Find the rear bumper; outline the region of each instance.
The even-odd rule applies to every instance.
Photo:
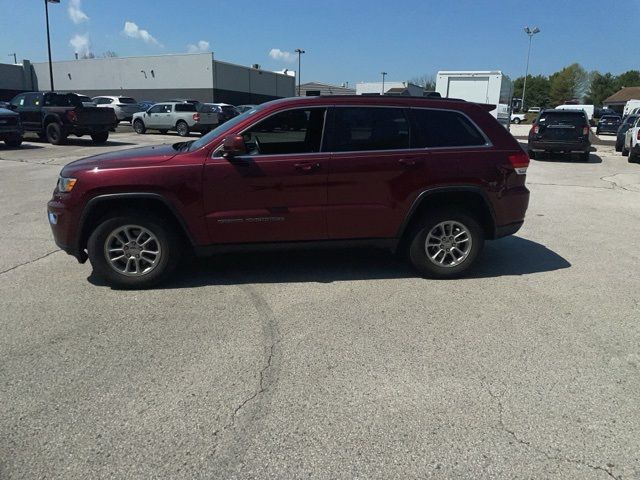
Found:
[[[117,128],[117,123],[115,124],[105,125],[83,126],[71,126],[71,125],[63,127],[63,133],[66,135],[72,134],[75,135],[88,135],[107,132],[111,129]]]
[[[195,125],[189,127],[189,130],[195,132],[199,132],[208,131],[212,130],[217,127],[217,124],[203,124],[197,123],[199,124],[193,124]]]
[[[607,133],[615,135],[617,135],[618,127],[614,127],[602,126],[603,127],[598,127],[597,130],[601,133]]]
[[[588,141],[547,141],[529,140],[528,147],[530,151],[564,152],[589,152],[592,144]]]

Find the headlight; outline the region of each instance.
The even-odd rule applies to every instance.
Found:
[[[59,177],[58,183],[57,187],[60,192],[66,193],[71,192],[75,185],[78,179],[72,178]]]

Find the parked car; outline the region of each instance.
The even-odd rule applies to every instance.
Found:
[[[526,114],[522,113],[512,113],[511,116],[511,123],[518,124],[522,122],[526,121]]]
[[[24,130],[34,132],[51,143],[57,145],[64,143],[69,135],[79,136],[90,135],[94,143],[103,144],[108,140],[109,130],[117,126],[117,119],[112,108],[99,108],[91,103],[90,98],[70,93],[42,92],[29,92],[20,94],[13,98],[10,103],[11,109],[19,113]]]
[[[597,125],[596,130],[596,134],[599,135],[605,133],[616,134],[621,124],[621,117],[617,115],[605,115],[600,118]]]
[[[143,134],[149,129],[158,130],[165,135],[169,130],[176,130],[180,136],[188,136],[190,132],[197,132],[206,133],[217,126],[219,122],[217,113],[206,111],[202,111],[197,104],[191,103],[162,102],[156,104],[145,112],[134,113],[132,122],[135,132],[139,134]]]
[[[626,116],[622,121],[618,129],[617,134],[615,148],[616,152],[622,152],[625,138],[625,135],[627,131],[635,122],[640,116],[637,114]]]
[[[240,105],[235,107],[236,109],[240,114],[253,109],[258,105],[252,104],[248,104],[246,105]]]
[[[192,249],[197,255],[298,246],[312,248],[329,241],[331,245],[376,246],[406,253],[412,264],[426,277],[451,278],[463,275],[476,261],[485,241],[516,233],[523,223],[530,196],[525,181],[529,159],[518,143],[487,110],[490,106],[461,101],[407,97],[291,97],[269,102],[231,120],[195,141],[112,152],[72,162],[63,168],[48,208],[48,216],[57,246],[82,262],[90,259],[95,275],[118,287],[145,288],[167,278],[180,261],[182,251]],[[304,129],[291,132],[287,127],[291,113],[303,111],[307,121]]]
[[[238,110],[233,105],[222,103],[207,103],[207,105],[214,107],[219,116],[219,120],[221,124],[239,115]]]
[[[526,111],[529,113],[536,113],[536,114],[541,112],[541,108],[539,107],[531,107]]]
[[[588,161],[590,153],[590,128],[587,114],[582,110],[566,110],[548,109],[542,111],[533,124],[528,137],[528,148],[530,157],[535,158],[537,154],[542,152],[571,154],[578,153],[583,161]]]
[[[628,156],[629,163],[638,163],[640,159],[640,118],[639,116],[626,132],[622,152],[622,156]]]
[[[4,141],[6,146],[14,148],[19,147],[22,143],[23,130],[19,114],[11,110],[3,108],[0,108],[0,141]]]
[[[117,117],[118,121],[131,121],[134,113],[144,110],[143,109],[136,100],[130,97],[116,96],[99,96],[92,99],[93,103],[99,107],[108,107],[113,109]]]
[[[624,116],[638,113],[638,110],[640,110],[640,100],[636,99],[630,99],[632,100],[628,100],[624,107],[623,112]]]

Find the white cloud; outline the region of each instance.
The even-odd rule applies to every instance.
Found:
[[[283,51],[277,48],[275,48],[270,50],[269,55],[272,59],[281,61],[290,62],[294,62],[296,58],[295,54],[291,53],[292,52]]]
[[[69,43],[74,49],[74,50],[81,58],[85,57],[91,53],[91,44],[88,32],[84,35],[78,34],[74,35],[71,39]]]
[[[189,44],[187,47],[189,53],[193,53],[204,52],[210,51],[210,43],[207,41],[201,40],[196,44]]]
[[[89,17],[82,11],[81,6],[81,0],[69,0],[68,13],[70,18],[74,24],[78,24],[89,20]]]
[[[143,40],[146,44],[152,44],[158,46],[162,46],[155,37],[154,37],[146,30],[140,29],[136,23],[128,21],[126,20],[123,32],[126,36]]]

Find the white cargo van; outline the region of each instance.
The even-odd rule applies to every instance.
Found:
[[[577,104],[566,104],[564,105],[560,105],[556,107],[556,109],[563,110],[581,110],[585,111],[590,121],[592,120],[594,115],[595,109],[595,105]]]
[[[513,94],[513,85],[508,76],[499,71],[441,71],[437,73],[436,84],[436,90],[442,97],[451,98],[457,98],[472,102],[496,105],[496,107],[491,113],[496,119],[508,129],[510,124],[511,116],[511,101]]]

